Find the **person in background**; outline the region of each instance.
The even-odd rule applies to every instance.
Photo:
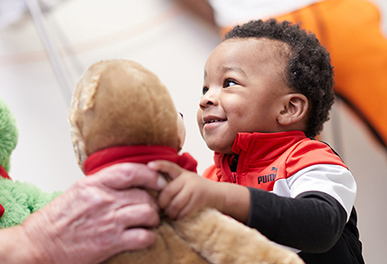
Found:
[[[301,27],[309,31],[313,32],[330,53],[335,72],[335,80],[334,93],[349,106],[366,125],[381,145],[387,150],[387,109],[384,105],[387,98],[387,38],[381,27],[380,12],[374,4],[366,0],[236,0],[179,0],[179,2],[197,14],[211,25],[218,29],[222,37],[234,26],[251,20],[275,18],[279,21],[287,20],[293,23],[300,23]]]

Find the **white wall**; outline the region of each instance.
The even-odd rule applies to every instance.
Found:
[[[53,11],[45,15],[45,23],[51,37],[62,54],[72,85],[75,85],[83,71],[94,62],[104,59],[123,58],[135,60],[156,73],[169,89],[177,107],[185,116],[188,139],[184,150],[190,152],[201,160],[199,170],[201,171],[211,163],[212,156],[201,139],[196,123],[196,111],[201,92],[203,66],[208,55],[219,41],[217,35],[190,17],[173,2],[154,0],[132,1],[116,1],[112,4],[105,0],[92,0],[72,1],[68,0],[62,3]],[[27,15],[25,19],[1,31],[0,38],[0,94],[12,109],[17,119],[20,133],[19,144],[12,157],[11,176],[15,179],[33,182],[45,190],[63,190],[82,175],[75,162],[69,135],[69,126],[67,122],[69,102],[63,95],[31,19]]]
[[[59,4],[56,9],[45,14],[45,22],[50,36],[58,47],[70,77],[72,87],[76,83],[83,71],[91,64],[102,59],[125,58],[137,61],[157,74],[164,83],[169,88],[178,110],[184,113],[187,130],[187,141],[183,150],[191,153],[199,162],[199,173],[212,162],[212,154],[206,147],[200,136],[196,123],[196,111],[201,93],[203,74],[203,67],[207,57],[219,41],[217,35],[204,24],[168,0],[117,1],[99,0],[66,0]],[[61,90],[33,23],[27,15],[21,21],[0,31],[0,95],[9,105],[15,114],[20,132],[19,144],[12,157],[11,177],[15,180],[32,182],[47,191],[65,190],[75,181],[83,176],[76,164],[70,139],[69,126],[67,122],[69,103]],[[357,180],[359,192],[356,203],[359,216],[359,225],[367,263],[376,264],[386,262],[387,229],[383,220],[387,218],[387,212],[384,204],[387,200],[387,195],[384,190],[387,185],[387,171],[386,153],[369,137],[368,132],[347,110],[341,103],[334,107],[339,116],[340,126],[343,136],[341,153]],[[332,132],[332,121],[325,130],[324,138],[333,143]],[[383,12],[387,13],[387,5],[383,0],[379,0]],[[66,92],[71,92],[71,86]]]

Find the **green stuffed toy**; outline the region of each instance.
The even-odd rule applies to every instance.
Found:
[[[15,118],[6,104],[3,99],[0,98],[0,228],[5,228],[21,224],[30,214],[41,208],[61,193],[59,192],[51,193],[43,192],[41,189],[34,185],[17,181],[12,181],[8,174],[10,167],[10,157],[17,144],[18,138],[18,131]]]

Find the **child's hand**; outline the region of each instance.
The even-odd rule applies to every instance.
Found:
[[[201,177],[195,173],[184,169],[174,163],[166,161],[156,161],[148,163],[148,166],[155,171],[160,171],[168,174],[173,179],[161,192],[158,199],[158,203],[161,209],[164,209],[166,215],[172,219],[180,219],[190,214],[196,210],[205,207],[211,207],[220,210],[223,205],[224,199],[221,186],[215,182]]]

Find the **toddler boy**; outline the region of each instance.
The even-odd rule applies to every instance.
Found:
[[[329,119],[329,112],[334,100],[333,87],[333,70],[328,52],[313,35],[287,22],[278,23],[275,19],[252,21],[232,29],[210,55],[205,66],[203,94],[199,104],[198,122],[201,133],[208,147],[215,152],[214,165],[207,169],[202,177],[195,177],[194,173],[186,171],[175,165],[164,161],[151,162],[148,167],[168,173],[174,180],[164,188],[159,197],[159,205],[172,218],[181,218],[202,207],[212,207],[256,229],[273,241],[297,250],[306,263],[352,263],[364,263],[361,252],[354,202],[356,194],[356,184],[353,177],[339,156],[326,144],[313,139],[323,129],[323,123]]]

